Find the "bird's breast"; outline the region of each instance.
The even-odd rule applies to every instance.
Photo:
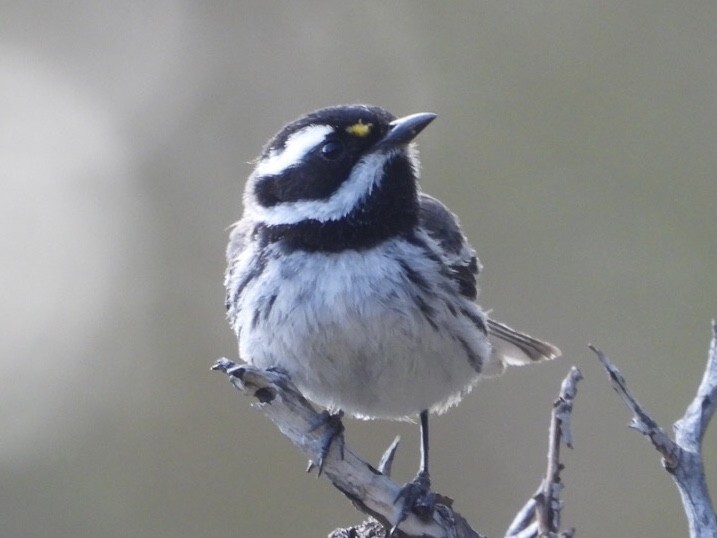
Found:
[[[241,357],[261,367],[277,366],[283,368],[306,395],[323,406],[341,409],[360,416],[406,417],[459,397],[479,374],[466,357],[466,345],[488,349],[478,333],[454,314],[463,306],[461,297],[453,292],[436,260],[425,257],[410,244],[394,241],[373,249],[335,253],[312,253],[294,252],[287,255],[265,256],[259,272],[245,285],[239,298],[235,328],[239,336]]]

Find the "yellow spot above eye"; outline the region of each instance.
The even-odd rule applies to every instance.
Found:
[[[369,123],[364,124],[360,119],[358,122],[346,128],[346,132],[352,135],[359,137],[365,137],[370,134],[373,124]]]

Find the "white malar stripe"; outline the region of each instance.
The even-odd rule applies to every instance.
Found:
[[[394,151],[370,154],[362,158],[354,167],[349,177],[329,199],[299,201],[279,204],[271,207],[262,207],[253,200],[244,199],[247,213],[254,219],[269,225],[295,224],[308,219],[324,222],[340,219],[350,213],[363,199],[369,195],[382,178],[384,166],[394,156]],[[258,176],[254,180],[262,181]]]
[[[284,149],[280,152],[272,150],[267,157],[260,161],[255,170],[254,174],[258,176],[268,176],[277,175],[301,161],[305,155],[325,139],[328,134],[333,132],[333,128],[327,125],[310,125],[294,133],[287,138]]]

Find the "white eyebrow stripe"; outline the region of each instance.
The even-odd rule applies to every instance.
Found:
[[[268,156],[261,160],[257,166],[254,173],[257,176],[268,176],[277,175],[301,161],[305,155],[325,139],[328,134],[333,132],[333,128],[327,125],[310,125],[294,133],[287,138],[284,148],[280,153],[272,149]]]

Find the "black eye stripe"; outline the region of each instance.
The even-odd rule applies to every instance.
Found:
[[[272,207],[283,203],[304,200],[315,200],[328,199],[350,175],[353,166],[360,155],[359,151],[354,152],[350,151],[350,146],[340,138],[329,135],[326,139],[318,144],[296,163],[280,172],[259,178],[254,188],[254,193],[259,204],[264,207]]]
[[[312,159],[307,159],[299,165],[287,169],[279,174],[262,177],[257,182],[254,188],[255,195],[259,204],[265,207],[271,207],[286,202],[293,202],[303,200],[315,200],[328,199],[350,175],[352,163],[346,160],[327,161],[324,157],[316,156]],[[327,168],[327,164],[332,165]]]
[[[272,207],[279,204],[282,201],[279,197],[277,191],[277,185],[281,180],[281,176],[267,176],[258,181],[254,187],[254,193],[259,204],[264,207]]]
[[[253,188],[258,204],[264,207],[273,207],[280,204],[308,200],[328,200],[350,176],[352,169],[363,156],[370,153],[372,145],[386,132],[384,127],[372,121],[377,126],[364,136],[355,135],[348,131],[345,123],[307,125],[287,136],[282,138],[282,143],[287,145],[278,151],[277,157],[269,155],[270,159],[276,158],[279,162],[273,167],[271,162],[262,168],[261,161],[257,169],[257,179]],[[300,146],[292,147],[294,141],[289,140],[293,134],[312,127],[328,129],[312,147],[304,143],[311,139],[303,139],[301,134],[295,140]],[[288,151],[283,168],[279,165],[284,151]],[[349,127],[358,121],[352,118]]]

